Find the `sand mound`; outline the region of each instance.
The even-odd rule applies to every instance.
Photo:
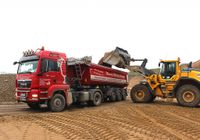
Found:
[[[200,69],[200,60],[197,61],[192,64],[193,69],[194,68]]]
[[[10,102],[15,101],[15,95],[14,97],[15,91],[15,74],[0,74],[0,102]]]
[[[132,77],[129,81],[129,84],[127,88],[128,92],[129,94],[131,89],[131,88],[137,84],[143,79],[145,79],[141,76],[134,76],[136,77]]]

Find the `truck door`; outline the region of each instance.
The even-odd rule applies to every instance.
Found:
[[[41,66],[41,70],[42,76],[40,78],[40,87],[43,91],[47,91],[48,89],[51,85],[60,84],[63,78],[62,77],[60,73],[60,70],[57,64],[57,61],[52,59],[42,59]]]

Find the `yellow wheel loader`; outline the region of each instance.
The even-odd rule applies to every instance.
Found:
[[[113,65],[117,66],[121,68],[125,68],[131,71],[138,72],[145,78],[141,82],[133,87],[132,88],[130,94],[132,101],[136,103],[148,103],[154,101],[155,97],[172,98],[176,98],[179,104],[183,106],[194,107],[198,106],[200,103],[200,70],[192,68],[192,63],[189,63],[187,68],[181,69],[180,63],[180,59],[174,60],[161,60],[159,64],[160,68],[160,73],[158,74],[152,71],[145,68],[148,59],[132,59],[126,50],[117,47],[114,51],[105,54],[103,58],[100,60],[99,64],[109,66]],[[142,66],[131,66],[130,63],[132,61],[143,61]]]

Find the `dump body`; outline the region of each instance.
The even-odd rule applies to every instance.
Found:
[[[81,72],[80,79],[77,80],[80,80],[80,85],[91,86],[97,85],[102,86],[104,85],[109,86],[107,85],[113,86],[126,87],[128,83],[128,77],[126,72],[121,71],[110,68],[103,66],[91,63],[92,64],[80,64]],[[74,79],[72,78],[77,77],[76,73],[77,74],[76,70],[77,70],[75,65],[70,65],[69,67],[68,65],[69,76],[68,74],[69,79]]]

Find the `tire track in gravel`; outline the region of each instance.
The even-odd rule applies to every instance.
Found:
[[[183,120],[176,116],[166,112],[167,111],[163,110],[162,106],[158,107],[149,107],[147,110],[147,106],[145,109],[145,107],[137,109],[139,111],[143,112],[148,119],[152,119],[152,121],[156,121],[157,123],[162,125],[163,126],[167,128],[169,128],[170,132],[171,132],[182,139],[198,139],[200,137],[199,128],[200,128],[199,125],[193,124],[195,123],[188,122],[184,120]],[[155,110],[157,111],[154,111]]]
[[[5,133],[0,127],[0,139],[2,136],[3,139],[8,140],[9,138],[10,137],[6,134],[8,133]]]
[[[149,120],[155,124],[153,125],[155,125],[159,128],[166,130],[167,132],[173,134],[171,135],[175,135],[178,139],[185,139],[185,140],[190,138],[188,137],[187,137],[181,134],[175,132],[177,131],[169,127],[167,127],[167,126],[160,123],[154,118],[150,116],[147,115],[146,112],[144,112],[140,110],[136,109],[135,111],[143,117]]]
[[[183,117],[182,118],[183,120],[183,118],[187,120],[185,121],[197,122],[195,123],[200,123],[200,114],[199,110],[200,108],[191,108],[181,107],[177,107],[175,108],[167,106],[169,107],[167,108],[162,109],[167,112],[171,112],[169,113],[179,116]]]
[[[81,119],[76,120],[75,117],[65,116],[56,114],[58,115],[54,116],[45,116],[45,121],[50,120],[51,124],[52,124],[53,121],[60,125],[55,125],[55,127],[60,127],[61,122],[63,125],[62,127],[70,126],[73,130],[71,133],[72,137],[74,135],[78,136],[79,140],[80,138],[89,139],[108,139],[112,138],[117,139],[122,138],[123,140],[123,137],[120,137],[118,133],[103,124],[97,120],[93,120],[95,119],[88,118],[88,116],[84,114],[85,116],[86,117],[81,117]],[[95,133],[92,133],[91,130],[95,131]],[[64,134],[64,132],[61,133]],[[57,120],[59,121],[54,121]],[[65,130],[67,129],[62,129]]]
[[[76,129],[80,129],[78,128],[75,129],[72,125],[71,127],[69,124],[61,122],[62,120],[55,121],[53,117],[53,119],[45,118],[46,119],[39,117],[35,117],[33,121],[35,121],[33,122],[52,132],[57,133],[58,133],[64,136],[68,139],[80,139],[79,135],[78,137],[79,132],[76,136],[74,133],[76,130]]]
[[[166,113],[168,117],[169,115],[171,119],[173,117],[172,124],[170,124],[173,128],[177,130],[184,135],[185,135],[191,139],[199,139],[200,137],[200,132],[199,134],[200,126],[200,121],[196,119],[194,119],[192,118],[194,117],[190,117],[186,116],[191,114],[187,112],[189,111],[196,112],[200,111],[197,109],[199,108],[192,108],[176,107],[178,108],[175,112],[171,112],[172,108],[171,106],[167,106],[170,108],[163,110],[163,113]],[[161,109],[157,106],[156,107],[157,109]],[[200,118],[195,115],[195,118]],[[182,113],[185,112],[186,110],[186,113]],[[191,115],[193,116],[192,113]]]
[[[110,128],[107,124],[102,125],[102,124],[103,123],[98,120],[91,118],[91,115],[88,115],[88,113],[84,114],[80,113],[79,116],[81,115],[83,117],[77,120],[74,120],[74,117],[76,116],[67,116],[62,115],[62,114],[58,116],[59,119],[63,119],[64,121],[72,123],[79,126],[90,135],[95,138],[99,138],[97,137],[102,136],[102,138],[107,139],[113,138],[117,139],[121,138],[124,139],[118,132],[114,131],[111,129]],[[96,133],[90,134],[93,132],[88,133],[88,130],[92,130],[98,133],[98,136]]]
[[[123,110],[123,108],[120,109],[118,108],[121,113],[121,114],[125,115],[126,113],[126,118],[128,118],[130,120],[134,121],[134,124],[131,124],[137,126],[140,131],[141,129],[140,133],[147,136],[149,138],[156,139],[154,138],[165,139],[169,139],[169,138],[173,139],[177,139],[178,138],[174,135],[165,130],[166,129],[160,128],[158,129],[154,122],[150,121],[144,116],[139,113],[141,112],[137,112],[135,109],[135,107],[130,106],[125,109],[127,110]]]
[[[28,134],[29,130],[32,125],[32,124],[33,123],[29,122],[26,127],[22,134],[22,139],[25,140],[27,139]]]

